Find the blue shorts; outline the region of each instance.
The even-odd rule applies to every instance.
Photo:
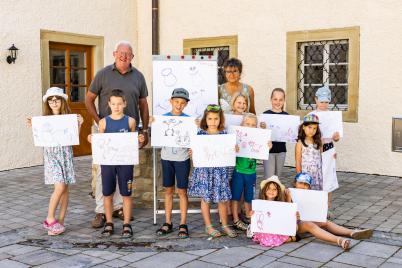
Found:
[[[134,165],[101,165],[102,189],[103,196],[111,196],[115,192],[116,188],[116,180],[119,185],[119,189],[121,196],[131,196],[132,190],[133,177]]]
[[[235,170],[233,174],[233,177],[231,183],[232,196],[232,200],[239,201],[240,201],[243,191],[244,193],[244,198],[245,202],[250,203],[254,198],[254,193],[256,181],[256,173],[252,174],[245,174],[239,173]]]
[[[190,159],[188,159],[184,161],[173,161],[165,160],[161,159],[162,166],[163,182],[163,186],[166,187],[174,187],[175,185],[175,177],[176,179],[176,187],[180,189],[187,189],[188,187],[188,181],[190,170]]]

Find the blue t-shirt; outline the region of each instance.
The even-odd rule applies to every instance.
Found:
[[[165,160],[174,161],[185,161],[189,159],[188,150],[187,148],[169,147],[162,147],[161,152],[161,159]],[[170,112],[163,114],[163,116],[181,116],[188,117],[190,116],[184,113],[180,115],[174,115]]]

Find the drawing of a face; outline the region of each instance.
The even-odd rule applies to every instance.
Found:
[[[122,97],[111,96],[109,100],[108,104],[111,110],[112,114],[116,115],[120,115],[123,114],[124,108],[126,107],[126,103],[123,99]]]
[[[182,121],[174,119],[168,119],[170,120],[166,120],[162,122],[167,125],[167,129],[165,131],[165,136],[173,136],[175,135],[175,131],[174,127],[182,123]]]

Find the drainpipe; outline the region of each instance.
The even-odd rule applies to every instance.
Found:
[[[154,55],[158,55],[159,53],[159,0],[152,0],[152,54]]]

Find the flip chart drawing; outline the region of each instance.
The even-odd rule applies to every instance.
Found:
[[[268,143],[271,137],[271,131],[267,129],[262,129],[246,127],[238,126],[229,126],[228,132],[236,135],[236,142],[239,147],[239,152],[236,153],[237,156],[257,159],[261,159],[268,160],[269,154],[269,150]]]
[[[218,99],[217,86],[217,64],[216,57],[209,58],[202,56],[185,56],[181,57],[177,56],[153,56],[153,115],[161,115],[171,110],[171,106],[169,101],[174,88],[184,88],[189,92],[190,100],[184,111],[187,114],[196,117],[201,117],[207,104],[217,103]]]
[[[236,136],[232,134],[224,134],[220,135],[197,135],[192,137],[191,140],[192,158],[194,167],[218,167],[235,166],[235,161],[236,155],[235,150],[236,140]]]
[[[155,147],[160,146],[176,147],[180,147],[189,148],[190,144],[191,136],[196,135],[197,131],[197,127],[195,123],[195,117],[173,116],[160,116],[156,115],[158,116],[154,116],[154,120],[152,123],[152,128],[151,145]]]
[[[95,164],[106,165],[135,165],[139,163],[138,150],[138,132],[128,132],[126,133],[100,133],[92,135],[92,151],[93,161]]]
[[[296,218],[297,204],[293,203],[289,203],[276,201],[258,200],[252,200],[252,209],[254,212],[251,219],[251,232],[256,233],[254,232],[264,233],[284,235],[294,236],[296,232],[297,219]]]
[[[67,115],[62,115],[44,116],[32,117],[32,129],[34,141],[35,146],[46,147],[64,146],[77,145],[79,144],[78,121],[76,114],[69,114]]]
[[[258,117],[260,122],[265,122],[267,128],[272,131],[272,141],[285,142],[290,142],[295,143],[297,139],[298,132],[298,128],[300,124],[300,117],[292,115],[270,114],[262,114]]]

